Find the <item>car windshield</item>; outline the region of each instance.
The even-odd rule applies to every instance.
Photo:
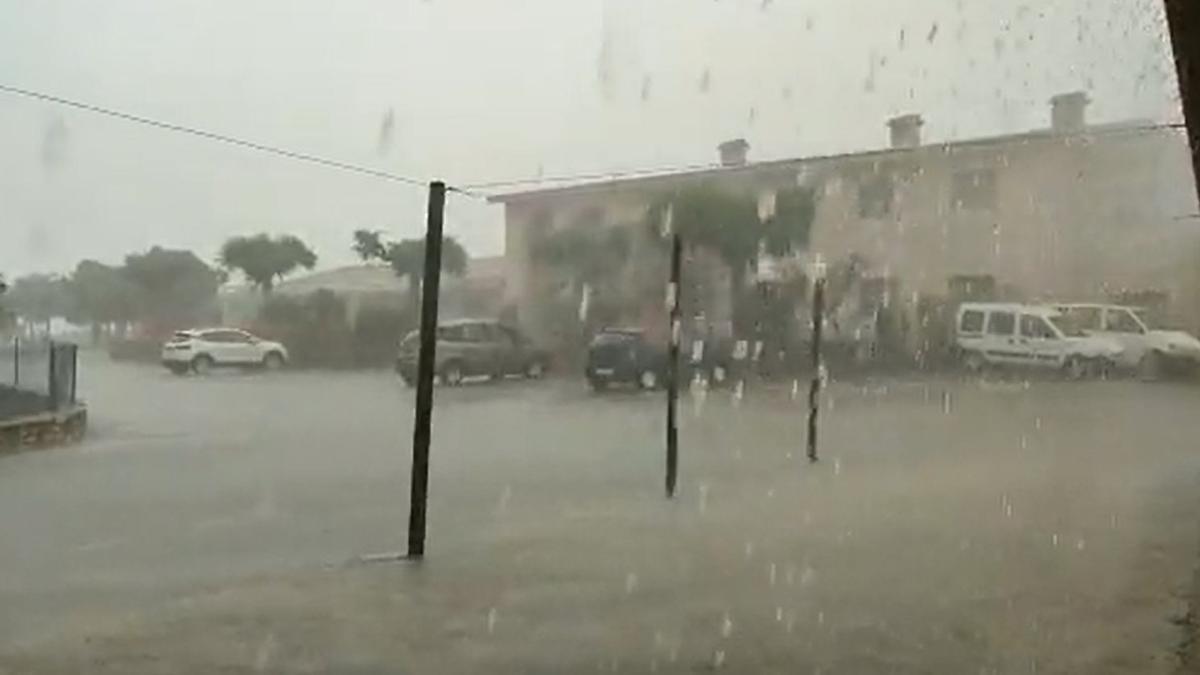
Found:
[[[0,674],[421,674],[1132,674],[1200,671],[1200,346],[1183,334],[1146,334],[1125,308],[1146,308],[1147,324],[1200,333],[1200,0],[0,0]]]
[[[1057,314],[1049,317],[1050,321],[1064,337],[1083,337],[1088,334],[1081,326],[1078,318],[1067,314]]]

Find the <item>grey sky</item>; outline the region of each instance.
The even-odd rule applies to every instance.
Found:
[[[1093,97],[1092,120],[1177,120],[1176,90],[1157,0],[975,0],[446,0],[171,0],[0,0],[0,82],[422,178],[440,177],[451,183],[713,161],[720,140],[744,135],[759,159],[878,147],[886,142],[885,118],[910,111],[924,113],[926,138],[940,140],[1045,126],[1050,95],[1085,88]],[[263,231],[296,233],[316,246],[323,268],[352,261],[348,241],[355,227],[385,228],[396,238],[421,231],[422,191],[0,94],[0,271],[68,270],[82,256],[111,261],[154,244],[192,248],[210,260],[225,236]],[[456,197],[449,205],[449,227],[476,255],[502,252],[502,213]],[[395,111],[390,151],[380,152],[380,130],[387,110]]]

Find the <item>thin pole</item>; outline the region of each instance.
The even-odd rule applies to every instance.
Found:
[[[14,388],[19,388],[20,382],[20,355],[21,341],[19,337],[14,337],[13,343],[14,347],[13,352],[13,368]]]
[[[807,445],[807,456],[810,462],[818,461],[817,448],[817,423],[821,382],[821,355],[825,282],[824,278],[819,277],[814,281],[813,300],[811,358],[812,375],[809,394],[809,407]]]
[[[56,375],[57,367],[56,363],[57,357],[57,351],[53,342],[49,342],[48,345],[49,352],[48,357],[48,381],[47,386],[49,405],[51,411],[57,410],[59,406],[58,398],[60,394]]]
[[[681,335],[681,241],[678,234],[672,234],[670,279],[668,289],[669,311],[669,336],[667,370],[667,412],[666,435],[667,452],[666,479],[666,493],[668,498],[673,498],[677,481],[678,457],[677,406],[678,392],[678,366]]]
[[[408,557],[422,559],[425,548],[426,520],[434,372],[441,263],[442,238],[446,185],[440,181],[430,182],[419,332],[420,345],[417,374],[415,419],[413,435],[408,540]]]

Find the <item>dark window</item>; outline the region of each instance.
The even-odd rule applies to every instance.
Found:
[[[1052,339],[1057,336],[1053,330],[1042,317],[1030,315],[1022,315],[1020,318],[1020,330],[1023,337],[1035,339]]]
[[[860,218],[882,218],[888,215],[891,211],[894,194],[893,182],[890,174],[882,173],[867,176],[859,185],[858,201]]]
[[[438,328],[438,339],[451,342],[459,342],[464,341],[463,326],[455,325],[457,326],[444,326]]]
[[[1138,322],[1128,310],[1110,310],[1107,311],[1106,320],[1107,330],[1112,332],[1123,333],[1138,334],[1142,333],[1142,328]]]
[[[1101,326],[1101,309],[1098,307],[1071,307],[1063,311],[1071,324],[1083,330],[1100,330]]]
[[[490,341],[491,335],[490,326],[480,323],[463,324],[461,327],[462,340],[468,342],[482,343]]]
[[[960,332],[965,333],[982,333],[984,321],[984,316],[983,312],[976,310],[963,311],[960,324]]]
[[[250,341],[248,337],[239,331],[223,330],[211,331],[203,334],[202,339],[209,342],[220,343],[246,343]]]
[[[1008,312],[994,312],[989,315],[987,327],[987,333],[994,335],[1011,335],[1013,334],[1016,321],[1014,313]]]
[[[952,196],[952,206],[959,210],[994,210],[996,202],[996,178],[994,169],[979,169],[958,172],[953,175]]]

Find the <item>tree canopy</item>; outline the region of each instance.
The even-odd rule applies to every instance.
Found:
[[[141,308],[141,317],[161,320],[180,320],[193,317],[211,305],[220,284],[220,275],[190,251],[166,249],[157,246],[144,253],[130,254],[125,258],[124,275],[136,286]]]
[[[317,256],[304,242],[295,236],[285,235],[274,238],[265,233],[249,236],[231,238],[223,244],[219,256],[221,264],[227,269],[239,271],[252,283],[265,293],[269,293],[278,280],[301,268],[312,269],[317,261]]]
[[[381,231],[358,230],[354,232],[352,249],[365,261],[377,260],[388,264],[396,275],[408,280],[409,290],[415,298],[424,271],[425,249],[424,239],[406,239],[395,242],[384,241]],[[453,276],[463,276],[466,272],[469,258],[465,249],[452,236],[444,236],[442,242],[442,271]]]
[[[51,319],[68,316],[72,306],[66,280],[60,276],[48,274],[32,274],[16,278],[4,296],[5,307],[15,315],[33,323],[48,323]]]
[[[72,304],[71,320],[77,323],[90,323],[97,324],[134,321],[139,315],[143,301],[141,289],[131,280],[123,268],[106,265],[93,260],[82,260],[67,281]]]

